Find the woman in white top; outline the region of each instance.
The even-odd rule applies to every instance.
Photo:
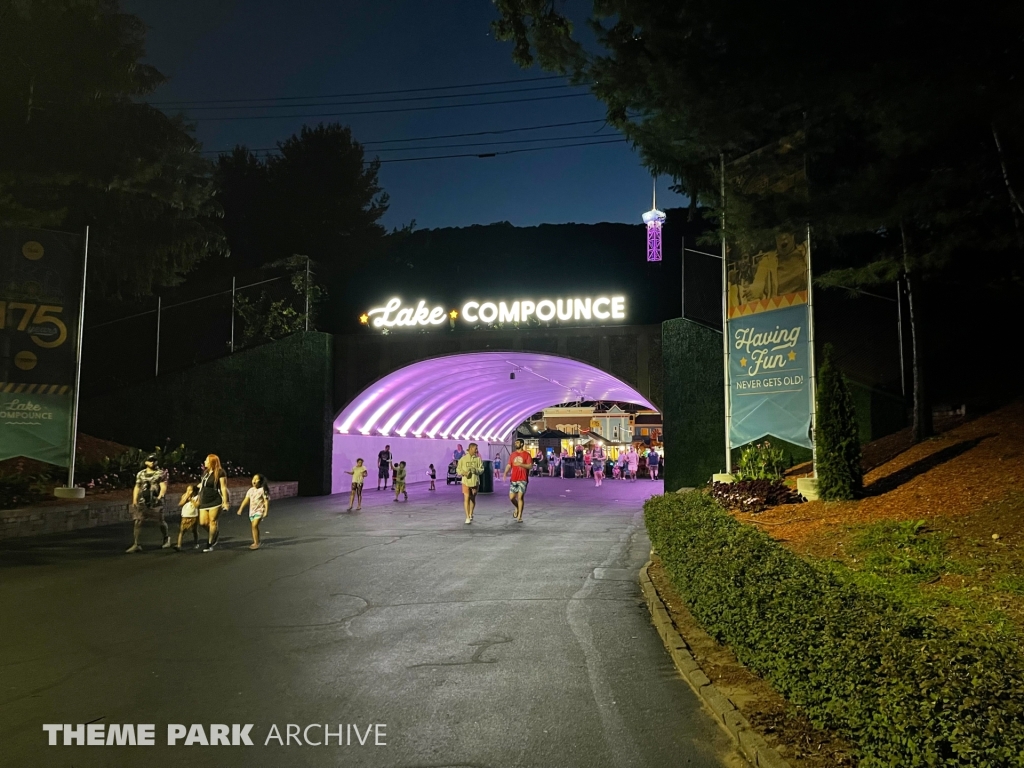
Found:
[[[467,452],[458,460],[457,473],[461,478],[461,482],[464,499],[464,508],[466,516],[465,524],[472,523],[473,516],[480,479],[484,471],[483,461],[478,454],[478,447],[476,443],[470,443],[467,448]]]

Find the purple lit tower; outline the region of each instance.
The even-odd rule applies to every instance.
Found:
[[[642,214],[642,218],[647,228],[647,262],[662,262],[662,226],[666,219],[666,214],[656,208],[656,180],[655,187],[652,197],[652,209]]]

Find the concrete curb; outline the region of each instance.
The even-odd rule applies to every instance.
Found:
[[[655,626],[665,645],[678,671],[713,714],[717,722],[737,745],[752,765],[761,768],[791,768],[788,763],[760,736],[738,710],[732,701],[717,688],[700,668],[683,639],[676,629],[648,573],[649,561],[639,571],[639,581]]]

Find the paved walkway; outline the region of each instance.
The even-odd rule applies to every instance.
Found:
[[[247,520],[230,515],[220,551],[175,553],[150,546],[141,555],[121,555],[130,538],[128,525],[0,545],[0,765],[25,766],[326,766],[612,768],[631,766],[740,766],[742,762],[674,670],[640,599],[636,576],[649,548],[640,513],[643,498],[661,490],[661,483],[609,481],[600,489],[585,481],[541,478],[531,484],[524,524],[514,523],[503,485],[480,501],[475,523],[464,526],[458,487],[411,485],[411,502],[395,504],[391,493],[368,488],[362,513],[346,513],[347,495],[274,502],[262,550],[250,553]],[[42,723],[156,723],[155,747],[47,747]],[[272,723],[285,735],[287,724],[386,724],[386,746],[264,746]],[[253,747],[166,747],[167,723],[253,723]],[[159,532],[149,527],[143,541],[155,546]]]

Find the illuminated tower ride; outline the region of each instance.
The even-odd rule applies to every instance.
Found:
[[[641,216],[647,228],[647,262],[662,262],[662,226],[666,219],[666,214],[656,208],[656,181],[655,179],[652,197],[652,209]]]

